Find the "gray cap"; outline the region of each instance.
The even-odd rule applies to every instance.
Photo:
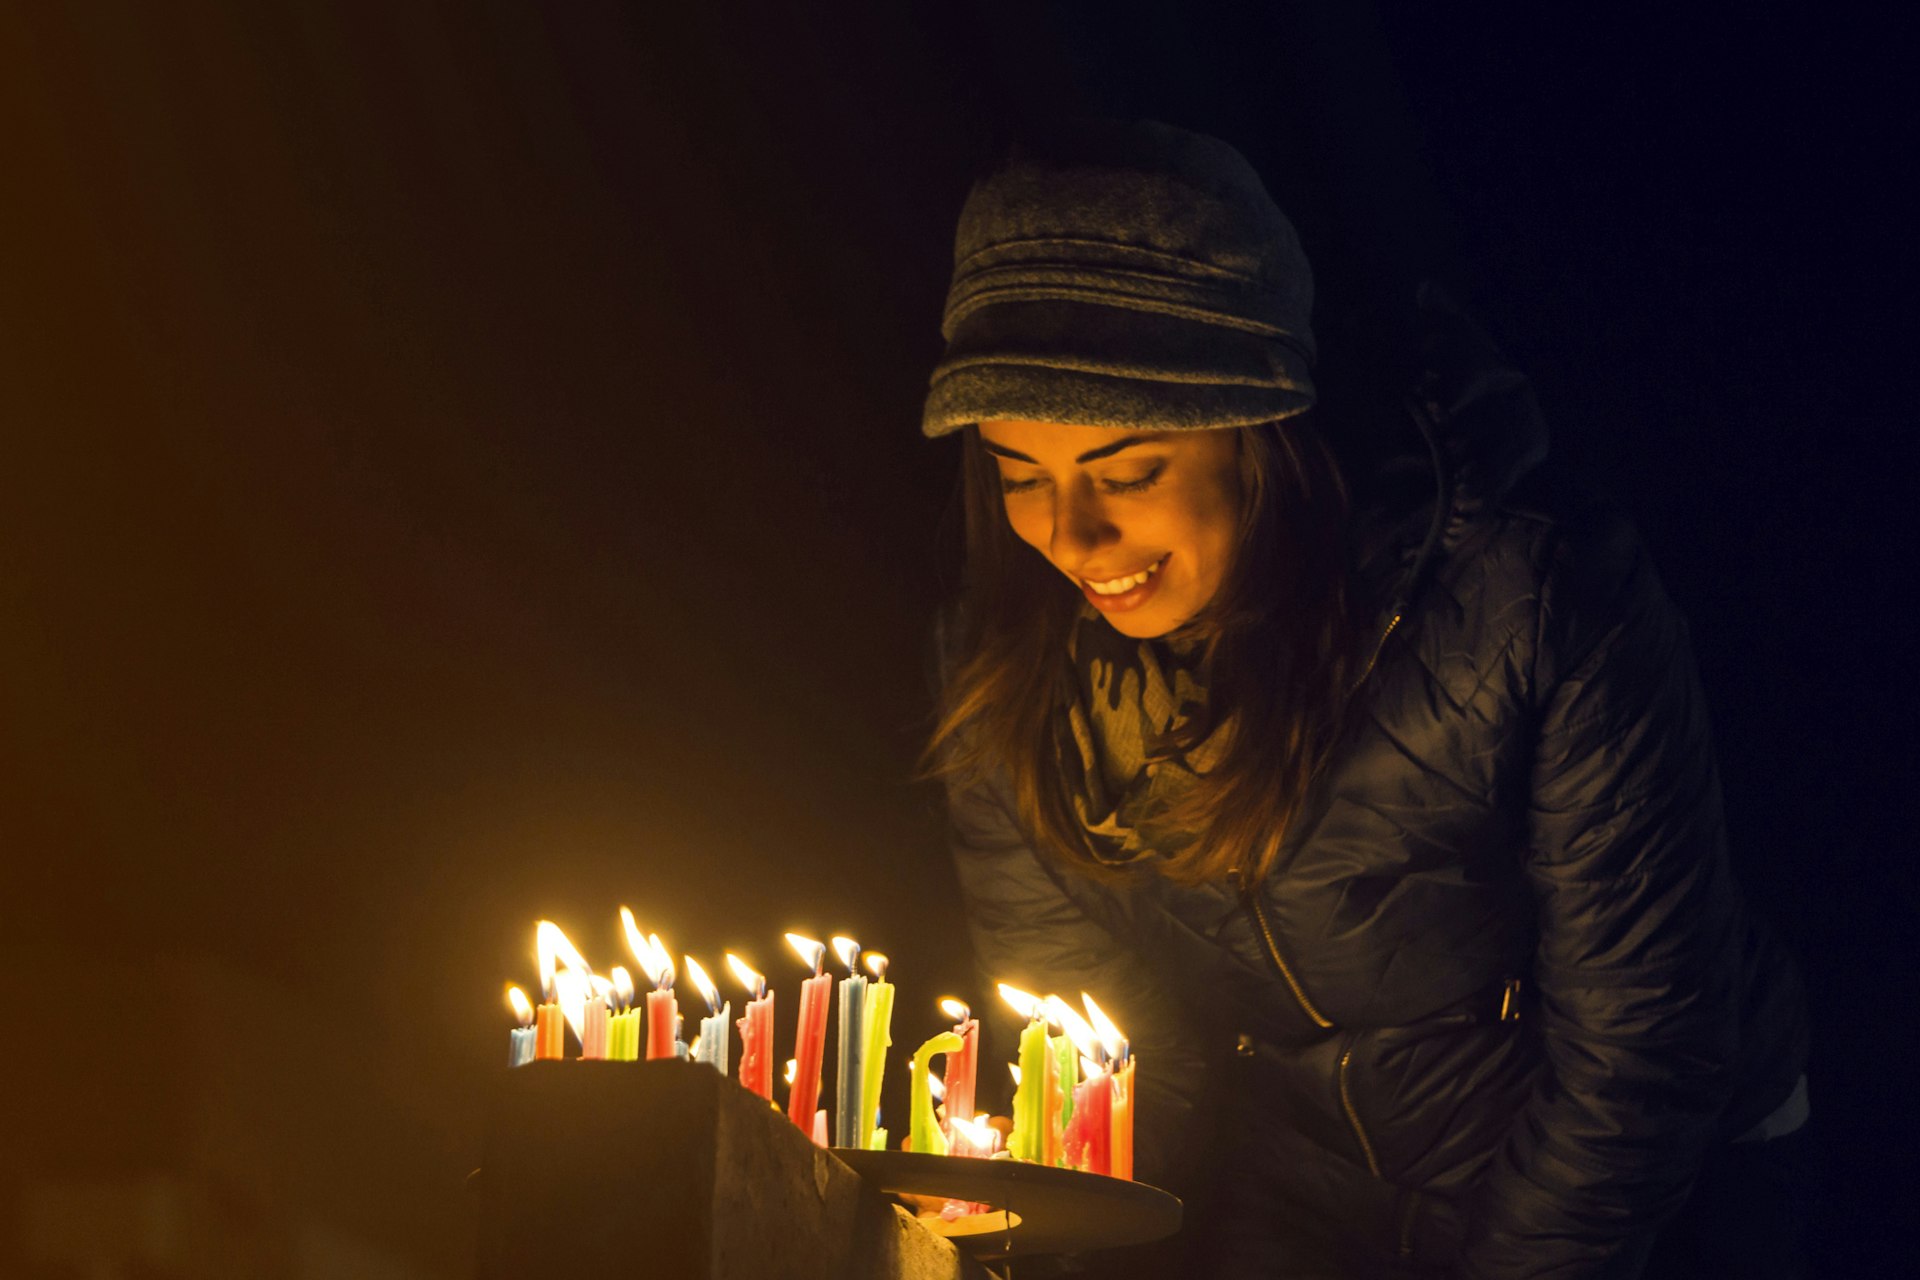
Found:
[[[962,210],[942,331],[948,346],[932,375],[922,432],[936,437],[987,419],[1016,419],[1144,429],[1202,429],[1250,425],[1295,415],[1313,404],[1312,277],[1295,232],[1241,154],[1222,141],[1152,122],[1100,121],[1065,128],[1043,149],[1016,146],[1003,167],[975,184]]]

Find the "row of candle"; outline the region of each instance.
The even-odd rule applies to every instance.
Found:
[[[1012,1134],[1007,1151],[999,1151],[999,1133],[973,1112],[979,1049],[979,1024],[963,1001],[944,999],[939,1004],[954,1025],[923,1043],[910,1060],[911,1122],[906,1149],[937,1154],[997,1155],[1131,1178],[1133,1062],[1125,1040],[1088,996],[1086,1019],[1056,997],[1040,999],[1002,984],[1001,995],[1030,1021],[1020,1040]],[[858,942],[834,937],[832,950],[847,973],[837,986],[824,968],[827,945],[791,932],[786,939],[813,974],[802,983],[794,1059],[788,1062],[788,1116],[823,1145],[869,1149],[884,1146],[888,1135],[879,1122],[879,1100],[895,1002],[886,957],[869,952],[864,957],[871,979],[860,971]],[[641,1019],[630,974],[618,965],[605,978],[595,973],[557,925],[541,920],[535,930],[543,999],[536,1008],[516,986],[507,991],[519,1025],[511,1032],[509,1065],[564,1057],[565,1030],[571,1026],[585,1059],[638,1060]],[[619,912],[628,947],[654,986],[646,999],[647,1059],[679,1057],[728,1073],[731,1011],[697,960],[683,958],[709,1009],[692,1047],[681,1041],[673,959],[656,934],[642,934],[629,909]],[[763,976],[730,952],[726,964],[751,997],[737,1027],[741,1035],[740,1084],[772,1100],[773,995]],[[828,1017],[838,995],[837,1060],[831,1143],[819,1095]],[[943,1075],[932,1075],[931,1058],[945,1055]]]

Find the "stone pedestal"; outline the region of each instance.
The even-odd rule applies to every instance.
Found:
[[[533,1275],[589,1275],[599,1280],[666,1276],[718,1280],[984,1280],[989,1275],[811,1141],[771,1105],[705,1066],[681,1061],[618,1063],[535,1062],[505,1073],[493,1112],[480,1179],[479,1275],[484,1280],[520,1280]]]

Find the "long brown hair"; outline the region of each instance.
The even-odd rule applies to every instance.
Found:
[[[1349,614],[1347,490],[1331,450],[1309,414],[1238,430],[1242,503],[1236,554],[1216,599],[1181,631],[1201,643],[1200,679],[1208,692],[1206,711],[1148,746],[1155,756],[1189,751],[1216,732],[1221,735],[1216,762],[1169,812],[1155,819],[1201,835],[1159,868],[1172,879],[1199,881],[1234,874],[1250,885],[1266,875],[1338,735],[1355,662],[1355,627]],[[1009,529],[996,466],[968,427],[960,480],[965,552],[961,597],[945,641],[947,678],[927,756],[932,773],[966,779],[1004,771],[1011,783],[1019,821],[1040,851],[1097,876],[1110,872],[1076,814],[1062,776],[1055,724],[1073,678],[1066,645],[1078,598],[1070,585]]]

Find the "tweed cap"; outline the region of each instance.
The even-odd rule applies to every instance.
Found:
[[[1242,155],[1222,141],[1157,123],[1100,121],[1066,126],[1040,146],[1017,146],[999,169],[976,182],[961,212],[943,326],[946,351],[933,372],[923,418],[923,434],[936,437],[987,419],[1018,419],[1141,429],[1202,429],[1250,425],[1293,416],[1313,403],[1312,277],[1295,232]]]

